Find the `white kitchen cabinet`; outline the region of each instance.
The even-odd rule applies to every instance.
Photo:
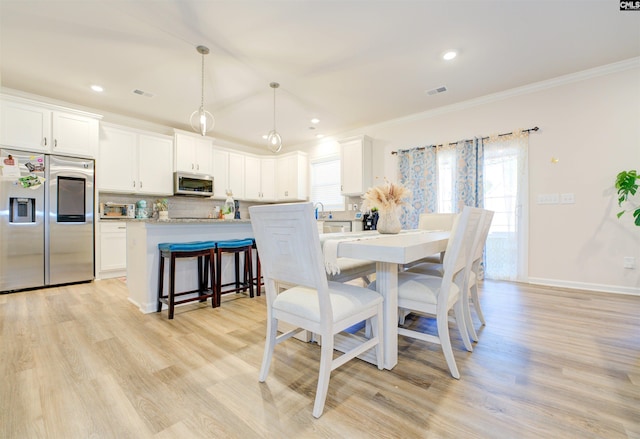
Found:
[[[210,138],[175,131],[175,157],[176,171],[210,175],[213,173],[212,163],[213,151],[213,144]]]
[[[94,158],[97,154],[99,138],[99,115],[88,113],[51,105],[42,104],[21,98],[2,96],[0,103],[0,144],[5,147],[31,151],[73,156]]]
[[[214,178],[214,198],[221,199],[227,199],[226,191],[232,191],[234,200],[241,200],[245,199],[245,155],[237,152],[221,148],[214,148],[213,153],[213,170],[212,174]]]
[[[341,154],[341,194],[347,196],[355,196],[364,194],[372,183],[372,139],[366,136],[357,136],[339,141]]]
[[[229,151],[228,189],[232,191],[234,200],[243,200],[245,197],[245,170],[244,166],[245,158],[244,154]]]
[[[276,184],[276,164],[277,160],[274,158],[261,158],[261,201],[275,201],[277,193]]]
[[[254,201],[262,201],[266,202],[275,201],[276,197],[275,180],[275,158],[264,158],[257,156],[245,155],[245,195],[244,199]]]
[[[136,194],[165,195],[173,195],[173,142],[171,137],[137,130],[103,124],[101,129],[100,148],[98,163],[97,186],[99,191],[108,192]]]
[[[229,185],[229,152],[226,150],[214,147],[213,154],[212,171],[212,175],[214,179],[214,193],[213,197],[217,199],[226,199],[226,191]]]
[[[308,158],[306,153],[300,152],[292,152],[278,157],[276,165],[277,172],[276,181],[277,192],[276,197],[276,201],[303,201],[308,199]]]
[[[122,276],[126,275],[126,223],[123,221],[115,220],[111,222],[102,220],[99,224],[100,242],[100,255],[99,278],[108,278]]]
[[[173,195],[174,191],[173,182],[173,157],[174,151],[172,138],[168,136],[164,136],[145,134],[139,134],[138,139],[138,167],[139,193],[163,195]]]

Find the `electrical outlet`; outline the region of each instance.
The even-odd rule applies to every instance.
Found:
[[[630,269],[634,269],[635,267],[635,258],[633,257],[624,257],[624,262],[623,264],[624,268]]]

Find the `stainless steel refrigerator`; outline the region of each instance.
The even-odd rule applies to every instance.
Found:
[[[94,280],[94,160],[75,158],[5,149],[0,149],[0,292]]]

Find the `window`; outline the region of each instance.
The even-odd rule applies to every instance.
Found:
[[[484,142],[483,165],[483,204],[485,208],[495,212],[486,245],[485,274],[488,278],[521,281],[527,278],[528,237],[527,210],[527,152],[528,137],[503,137],[493,141],[488,139]],[[455,148],[439,148],[436,155],[437,195],[437,211],[441,213],[455,212],[456,184],[458,160]]]
[[[311,177],[311,188],[310,199],[314,204],[318,202],[322,203],[325,211],[334,210],[344,210],[345,206],[345,201],[340,192],[340,161],[339,157],[331,157],[322,160],[312,161],[310,165]]]

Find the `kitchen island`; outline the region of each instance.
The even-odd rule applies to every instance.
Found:
[[[177,242],[210,241],[234,239],[252,238],[253,234],[250,220],[187,219],[171,219],[163,221],[149,219],[128,221],[126,235],[127,261],[127,285],[129,292],[129,300],[137,306],[144,313],[155,312],[157,304],[159,259],[158,243],[166,242]],[[188,259],[176,261],[176,291],[193,290],[197,288],[197,274],[196,265],[194,261]],[[234,275],[234,259],[230,257],[222,260],[223,283],[231,281]],[[165,268],[165,285],[168,285],[168,270]]]

